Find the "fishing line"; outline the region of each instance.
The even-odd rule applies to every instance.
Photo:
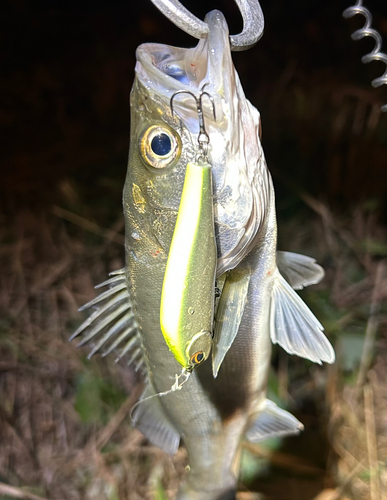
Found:
[[[153,394],[147,397],[142,399],[135,404],[132,408],[130,412],[130,417],[132,421],[134,421],[133,417],[133,413],[136,408],[142,403],[156,397],[160,397],[165,396],[174,392],[179,391],[188,380],[193,370],[188,370],[184,367],[180,375],[175,374],[175,381],[169,390]],[[181,383],[179,381],[183,376],[184,378]]]

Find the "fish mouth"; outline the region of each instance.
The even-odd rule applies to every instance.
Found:
[[[207,14],[205,20],[209,27],[208,38],[200,40],[196,47],[190,49],[174,47],[161,44],[149,43],[139,46],[137,50],[137,57],[136,74],[145,87],[169,103],[174,93],[181,90],[189,91],[198,96],[203,88],[217,101],[216,106],[217,115],[221,116],[222,105],[219,101],[228,98],[234,86],[235,77],[229,41],[229,35],[227,23],[221,11],[214,10]],[[192,133],[197,133],[198,123],[190,123],[189,116],[195,107],[191,97],[181,95],[174,103],[178,109],[179,114],[183,118]]]

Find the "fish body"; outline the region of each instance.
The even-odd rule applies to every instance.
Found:
[[[285,252],[276,252],[277,231],[273,185],[265,160],[259,136],[260,114],[246,99],[232,62],[226,21],[220,11],[212,11],[206,18],[210,34],[193,49],[183,49],[147,43],[138,48],[136,74],[131,96],[131,142],[124,196],[126,266],[105,283],[111,287],[88,305],[98,308],[73,336],[84,334],[81,344],[97,339],[91,354],[106,346],[105,354],[120,348],[120,356],[129,353],[136,366],[145,372],[147,387],[142,399],[133,412],[134,423],[151,442],[173,455],[182,439],[188,451],[190,471],[177,496],[178,500],[235,500],[240,440],[244,437],[256,443],[266,437],[299,433],[303,426],[296,418],[266,399],[266,391],[272,343],[278,343],[289,352],[319,362],[333,362],[334,353],[317,320],[293,290],[321,280],[324,271],[311,258]],[[204,106],[209,141],[209,161],[212,170],[214,224],[217,253],[217,284],[221,290],[215,306],[212,358],[197,366],[179,390],[170,390],[174,380],[182,367],[165,340],[160,323],[161,298],[168,259],[179,210],[188,164],[196,158],[199,129],[195,107],[187,95],[174,99],[174,114],[169,103],[174,92],[186,89],[198,95],[203,87],[215,99],[216,121]],[[154,132],[156,126],[160,140],[167,148],[153,147]]]

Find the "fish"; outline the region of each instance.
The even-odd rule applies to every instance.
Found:
[[[110,278],[99,286],[108,288],[82,308],[95,310],[71,337],[83,336],[78,345],[92,344],[91,356],[100,351],[105,356],[114,351],[119,359],[125,358],[143,375],[147,387],[132,412],[133,423],[150,442],[173,456],[182,440],[188,452],[189,471],[178,492],[176,500],[233,500],[236,496],[241,439],[245,438],[254,443],[271,437],[298,434],[304,427],[299,420],[266,397],[272,345],[276,343],[289,353],[319,363],[334,363],[335,354],[321,324],[295,291],[319,282],[325,273],[312,257],[277,250],[277,230],[274,187],[265,159],[260,138],[260,113],[246,98],[232,60],[227,23],[222,13],[216,10],[207,13],[208,36],[189,49],[148,42],[138,47],[134,82],[131,94],[131,131],[128,167],[123,196],[123,207],[125,222],[125,267],[112,273]],[[161,301],[165,277],[189,164],[197,164],[199,124],[193,95],[199,98],[205,90],[211,97],[217,114],[215,119],[209,99],[202,100],[208,142],[208,162],[211,167],[214,240],[216,245],[215,284],[212,277],[206,285],[213,303],[200,302],[199,307],[210,309],[212,328],[211,353],[181,381],[182,365],[166,340],[161,327]],[[168,304],[173,308],[182,304]]]

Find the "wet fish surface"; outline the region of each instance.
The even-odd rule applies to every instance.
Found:
[[[81,345],[89,342],[93,344],[91,355],[103,349],[104,355],[116,350],[120,357],[127,356],[146,377],[146,390],[133,413],[134,424],[154,444],[171,454],[175,453],[181,440],[187,448],[190,470],[177,496],[177,500],[235,500],[240,442],[245,437],[254,443],[270,437],[297,434],[304,427],[296,418],[266,398],[272,344],[277,343],[287,351],[317,363],[334,361],[334,350],[324,334],[322,326],[294,290],[319,282],[325,273],[312,258],[289,252],[277,252],[277,231],[274,190],[259,137],[260,115],[245,96],[231,58],[227,24],[221,12],[212,10],[205,19],[209,29],[208,38],[200,40],[196,48],[186,49],[150,43],[137,48],[136,76],[131,94],[131,133],[128,169],[124,190],[124,201],[126,265],[102,285],[110,288],[84,307],[96,307],[94,311],[72,336],[82,335]],[[209,160],[212,172],[214,226],[217,256],[216,284],[218,291],[214,309],[212,350],[211,357],[196,367],[179,390],[169,390],[182,367],[168,346],[160,326],[161,297],[168,258],[177,218],[188,164],[195,161],[199,128],[195,105],[189,94],[179,94],[174,100],[172,114],[170,102],[174,93],[185,89],[199,96],[203,89],[213,98],[216,114],[215,120],[209,102],[202,100],[209,141]]]

